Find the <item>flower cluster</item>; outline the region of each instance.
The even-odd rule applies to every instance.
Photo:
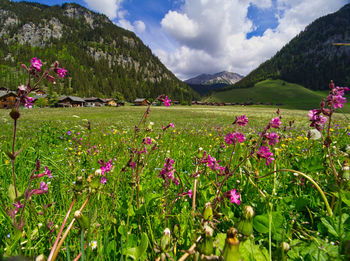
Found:
[[[167,158],[165,164],[164,162],[164,167],[161,171],[158,177],[161,177],[165,182],[169,182],[171,181],[176,185],[180,184],[179,183],[179,181],[176,177],[175,179],[175,169],[173,165],[175,163],[173,159],[169,158]]]
[[[243,136],[245,135],[239,132],[235,132],[233,133],[228,133],[225,138],[226,145],[227,144],[236,144],[237,142],[242,143],[246,140],[245,136]]]
[[[328,97],[327,98],[327,105],[332,108],[336,109],[338,108],[342,108],[343,106],[346,102],[346,98],[344,97],[345,91],[349,91],[349,88],[347,87],[338,87],[338,86],[336,87],[331,89],[331,90]]]
[[[264,137],[268,140],[268,144],[272,146],[273,146],[277,143],[279,142],[279,137],[280,139],[279,135],[274,132],[269,133],[265,134],[266,135]]]
[[[248,123],[248,117],[245,116],[247,115],[243,115],[235,118],[237,119],[232,123],[235,124],[236,124],[240,126],[246,126]]]
[[[257,154],[258,158],[263,158],[265,159],[265,163],[267,166],[272,163],[272,160],[274,160],[273,155],[272,151],[271,153],[268,146],[262,146],[258,148]]]
[[[327,119],[327,118],[322,115],[322,109],[314,109],[309,111],[308,116],[311,122],[310,127],[313,127],[320,131],[321,131],[324,124],[326,123]]]
[[[210,156],[205,150],[203,153],[203,157],[201,161],[201,163],[207,163],[208,167],[212,169],[212,170],[216,172],[219,171],[219,175],[223,175],[223,174],[225,171],[225,167],[219,165],[218,162],[215,157]]]
[[[100,169],[102,177],[101,178],[100,183],[104,184],[108,183],[107,182],[106,174],[111,171],[113,166],[112,164],[112,160],[109,160],[107,163],[102,160],[99,160],[98,162],[100,165],[101,166]]]

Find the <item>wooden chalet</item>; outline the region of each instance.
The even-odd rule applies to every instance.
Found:
[[[104,100],[106,104],[106,106],[109,106],[116,107],[118,104],[116,100],[112,98],[106,98],[108,99],[104,99]]]
[[[147,106],[151,103],[145,98],[138,98],[134,100],[134,105],[137,106]]]
[[[57,105],[60,107],[83,107],[85,105],[85,101],[82,98],[74,96],[63,96],[59,97],[59,100]]]
[[[17,95],[15,92],[9,91],[0,91],[0,109],[7,109],[12,108],[14,107],[16,103],[16,99]]]
[[[85,105],[83,106],[88,107],[98,107],[105,106],[106,103],[104,99],[93,97],[89,97],[91,98],[84,98],[83,100],[85,101]]]

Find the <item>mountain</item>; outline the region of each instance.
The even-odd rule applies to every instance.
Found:
[[[350,86],[350,46],[337,46],[332,43],[350,43],[350,4],[347,4],[338,11],[332,14],[319,18],[305,28],[305,30],[295,37],[269,60],[265,62],[241,80],[227,89],[253,87],[255,83],[271,78],[276,79],[281,79],[290,82],[299,84],[313,90],[319,90],[328,89],[329,80],[333,80],[338,86]]]
[[[239,80],[243,78],[243,76],[239,75],[240,74],[225,71],[214,74],[202,74],[190,79],[186,80],[185,83],[186,83],[195,91],[202,95],[205,95],[213,91],[216,91],[234,83],[238,82]]]
[[[236,83],[238,81],[244,77],[240,75],[239,74],[225,71],[214,74],[202,74],[188,80],[184,81],[188,84],[195,85],[203,85],[220,84],[224,84],[228,85]]]
[[[131,101],[137,97],[155,97],[160,94],[165,93],[173,99],[186,101],[198,96],[195,92],[184,83],[175,77],[134,33],[123,29],[115,25],[104,15],[93,12],[77,4],[64,4],[60,6],[56,5],[52,7],[35,3],[23,2],[12,2],[8,0],[0,0],[0,86],[5,86],[11,89],[16,89],[19,85],[24,83],[27,75],[20,68],[21,63],[28,64],[32,57],[37,57],[48,64],[52,64],[57,59],[68,71],[68,75],[63,82],[53,86],[47,83],[43,87],[61,94],[70,95],[124,98]]]

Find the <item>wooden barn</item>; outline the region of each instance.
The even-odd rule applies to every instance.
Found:
[[[88,98],[84,98],[85,103],[85,107],[99,107],[104,106],[106,105],[106,101],[103,99],[94,97],[90,97]]]
[[[74,96],[62,96],[58,98],[60,99],[59,100],[58,105],[60,107],[83,107],[85,105],[85,101],[82,98]]]
[[[145,98],[137,98],[136,100],[135,98],[134,105],[137,106],[147,106],[151,103]]]
[[[16,102],[16,98],[17,96],[15,92],[7,91],[0,91],[0,109],[7,109],[12,108],[14,107]]]

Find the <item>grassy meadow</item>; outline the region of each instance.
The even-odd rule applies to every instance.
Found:
[[[350,207],[349,182],[345,176],[343,165],[349,158],[349,114],[335,113],[329,131],[331,139],[328,152],[322,139],[314,139],[307,133],[311,129],[307,111],[281,108],[279,116],[274,106],[227,106],[223,107],[203,106],[152,106],[148,115],[141,121],[147,107],[124,106],[116,108],[109,107],[91,108],[48,108],[20,109],[14,151],[21,151],[13,162],[16,179],[18,195],[14,195],[11,154],[13,138],[13,123],[8,110],[0,110],[0,257],[21,256],[33,258],[43,255],[51,261],[56,238],[62,226],[63,233],[55,252],[58,260],[177,260],[189,254],[188,260],[223,257],[227,260],[345,260],[349,257],[350,229]],[[270,148],[272,160],[268,165],[267,159],[256,153],[260,145]],[[244,133],[245,139],[233,144],[227,141],[227,133]],[[274,145],[266,142],[259,134],[273,132],[279,136]],[[231,124],[242,114],[249,118],[247,126]],[[278,116],[283,124],[275,129],[269,122]],[[233,240],[226,241],[226,231],[235,227]],[[321,97],[315,95],[316,108]],[[327,124],[322,135],[327,136]],[[51,170],[52,178],[46,173]]]
[[[292,109],[303,109],[307,110],[319,107],[320,100],[328,96],[328,91],[313,91],[300,85],[291,83],[281,80],[273,80],[269,79],[255,84],[255,86],[251,88],[246,88],[234,89],[215,93],[205,100],[207,101],[224,102],[236,102],[241,103],[253,101],[255,103],[263,102],[262,103],[282,104],[281,108]],[[350,107],[348,104],[344,106],[343,111],[349,113],[350,111]]]

